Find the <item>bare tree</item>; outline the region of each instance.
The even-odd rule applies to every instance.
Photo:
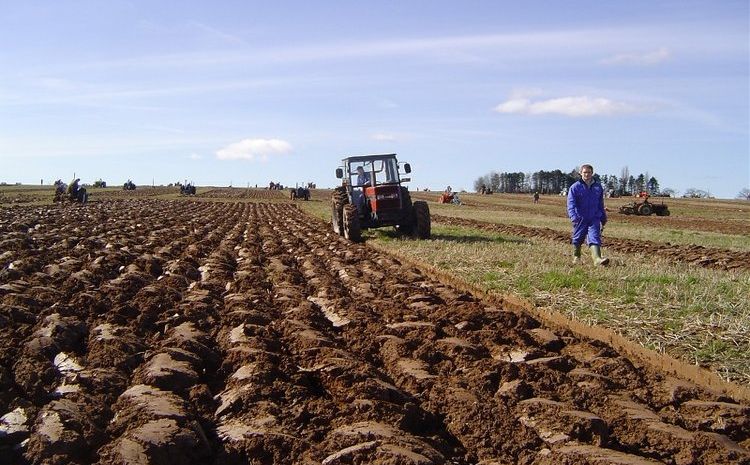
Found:
[[[744,188],[737,194],[737,198],[745,200],[750,200],[750,188]]]
[[[620,179],[620,194],[624,196],[627,192],[626,191],[628,184],[628,182],[631,177],[630,175],[628,166],[624,166],[621,170]]]
[[[671,188],[665,188],[660,191],[660,194],[667,197],[674,197],[677,195],[677,191]]]
[[[683,197],[688,198],[708,198],[709,194],[706,191],[694,188],[690,188],[686,189],[684,195],[683,193]]]

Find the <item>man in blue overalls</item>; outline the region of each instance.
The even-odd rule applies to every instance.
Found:
[[[593,261],[596,266],[609,264],[609,259],[601,257],[601,230],[608,220],[604,206],[604,192],[600,183],[593,178],[594,172],[592,165],[585,164],[580,167],[581,179],[573,184],[568,191],[567,200],[567,211],[573,227],[572,232],[572,243],[574,247],[574,264],[579,264],[581,260],[581,246],[585,238],[590,248]]]

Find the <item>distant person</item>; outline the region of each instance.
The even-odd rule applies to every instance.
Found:
[[[535,192],[533,196],[533,201],[535,204],[538,203],[539,199],[539,193],[537,192]]]
[[[80,188],[79,184],[80,180],[80,178],[74,178],[76,179],[72,180],[67,189],[68,196],[72,199],[77,199],[78,193]]]
[[[573,263],[578,265],[581,261],[581,247],[585,239],[589,246],[594,265],[608,265],[610,259],[601,257],[601,232],[607,221],[607,217],[603,199],[604,192],[600,183],[593,178],[594,170],[591,164],[585,164],[580,167],[581,179],[573,184],[568,190],[567,203],[567,211],[572,224],[572,244],[574,248],[574,256]]]

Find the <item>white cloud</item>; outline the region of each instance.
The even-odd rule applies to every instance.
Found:
[[[191,153],[188,158],[192,160],[199,160],[203,158],[202,156],[196,153]]]
[[[621,102],[599,97],[577,96],[579,97],[564,97],[545,100],[533,101],[527,98],[512,98],[496,106],[494,110],[500,113],[513,114],[541,115],[548,114],[556,114],[574,117],[589,116],[608,116],[633,113],[644,111],[640,106],[625,102]]]
[[[378,141],[396,141],[397,137],[396,136],[392,134],[382,133],[376,133],[371,136],[372,139]]]
[[[221,160],[235,160],[239,159],[252,160],[260,159],[265,161],[269,156],[278,155],[289,153],[292,149],[292,145],[283,140],[277,139],[243,139],[242,141],[231,144],[221,149],[216,152],[216,157]]]
[[[666,47],[662,47],[657,50],[648,52],[634,53],[628,53],[618,54],[601,60],[601,64],[612,65],[654,65],[665,61],[670,58],[671,53]]]

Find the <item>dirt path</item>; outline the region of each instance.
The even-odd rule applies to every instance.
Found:
[[[639,253],[643,255],[660,257],[665,259],[689,263],[702,267],[726,270],[735,269],[750,270],[750,253],[723,249],[711,248],[695,245],[675,245],[644,241],[639,241],[607,237],[605,246],[609,250],[614,250],[625,253]],[[570,238],[569,234],[547,228],[538,228],[509,224],[501,224],[432,214],[432,220],[437,223],[456,226],[462,226],[494,232],[526,237],[537,237],[570,243]]]
[[[750,463],[750,407],[693,385],[667,377],[621,355],[608,346],[549,329],[525,313],[499,307],[441,283],[387,255],[330,235],[328,226],[306,216],[292,205],[141,200],[99,203],[82,208],[17,208],[0,210],[0,328],[0,456],[15,464],[434,464],[671,464]]]

